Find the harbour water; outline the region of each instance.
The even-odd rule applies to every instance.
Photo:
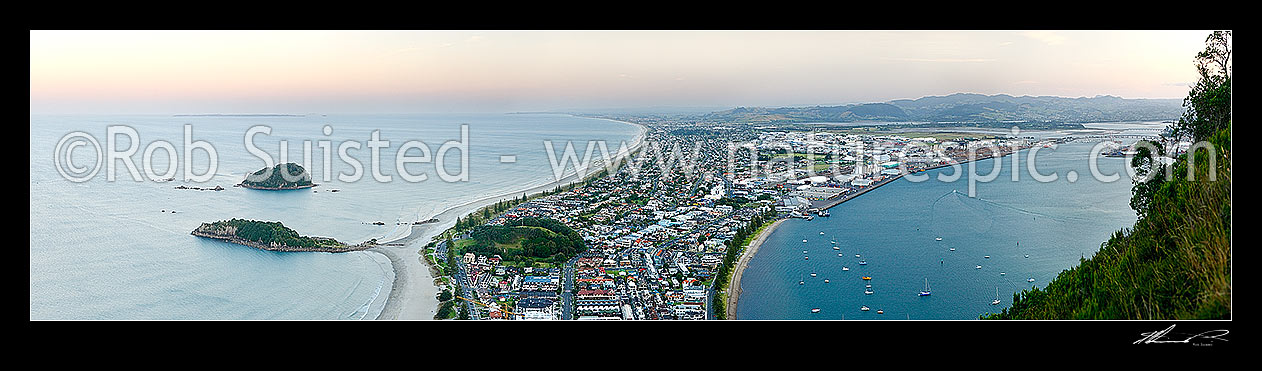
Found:
[[[905,177],[830,209],[831,217],[788,220],[770,234],[743,274],[736,319],[921,320],[967,320],[1011,305],[1013,294],[1034,286],[1042,287],[1060,272],[1078,264],[1080,257],[1090,257],[1114,232],[1132,225],[1137,217],[1129,205],[1131,186],[1123,158],[1099,158],[1099,170],[1104,174],[1119,174],[1121,179],[1111,182],[1097,181],[1091,174],[1087,158],[1094,143],[1066,143],[1054,149],[1041,147],[1036,156],[1036,170],[1044,176],[1055,172],[1059,179],[1044,184],[1033,179],[1026,166],[1028,150],[1019,152],[1019,181],[1012,181],[1013,156],[1001,158],[1001,174],[991,182],[977,184],[976,197],[968,197],[968,174],[953,182],[937,180],[939,174],[952,175],[950,167],[923,172],[932,178],[916,184]],[[961,166],[965,175],[973,165],[982,176],[990,173],[997,159],[988,159]],[[927,278],[931,295],[919,296]],[[1069,182],[1071,170],[1077,174],[1076,182]],[[997,293],[1000,304],[992,305]],[[870,283],[872,294],[864,293]]]
[[[588,141],[605,140],[613,151],[624,141],[629,144],[641,129],[624,123],[559,115],[462,114],[458,115],[148,116],[30,116],[30,319],[373,319],[381,312],[394,274],[386,257],[370,251],[334,254],[269,252],[192,236],[188,233],[203,222],[237,218],[278,221],[304,235],[332,237],[348,243],[395,238],[406,234],[404,223],[427,219],[449,208],[491,196],[552,182],[553,172],[543,141],[552,140],[558,156],[570,140],[581,158]],[[100,174],[81,184],[64,179],[53,164],[57,142],[69,132],[85,131],[106,147],[106,127],[125,124],[140,134],[133,162],[140,167],[145,147],[157,139],[172,143],[178,153],[176,182],[133,181],[121,161],[116,162],[117,181],[107,181],[104,162]],[[265,162],[246,150],[244,135],[255,124],[271,127],[271,135],[257,135],[252,142],[276,160],[280,141],[288,140],[289,161],[303,163],[303,140],[312,141],[311,173],[318,188],[290,191],[259,191],[233,187],[245,174],[262,168]],[[418,184],[402,180],[395,168],[395,154],[406,140],[424,141],[434,159],[444,141],[460,140],[460,124],[469,124],[468,182],[444,182],[433,163],[408,164],[409,174],[427,174],[428,179]],[[183,183],[183,124],[193,124],[192,140],[210,142],[217,150],[218,170],[210,182]],[[390,183],[373,180],[368,142],[374,129],[391,145],[380,151],[381,173],[395,177]],[[338,159],[337,147],[347,140],[364,145],[347,153],[362,162],[363,179],[353,182],[340,181],[337,175],[354,173],[352,166]],[[91,166],[96,159],[90,147],[80,147],[73,152],[74,166]],[[331,181],[325,181],[321,139],[332,143]],[[449,174],[461,173],[459,150],[451,150],[443,161]],[[194,174],[202,174],[209,166],[207,153],[198,150],[192,156]],[[155,151],[153,168],[160,174],[167,169],[166,151]],[[178,186],[226,188],[219,192],[174,189]],[[116,148],[127,149],[130,141],[120,135]],[[321,131],[326,124],[334,129],[328,136]],[[414,149],[407,154],[420,157],[422,151]]]

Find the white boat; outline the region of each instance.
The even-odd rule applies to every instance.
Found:
[[[801,279],[800,277],[799,285],[804,285],[804,279]]]
[[[826,280],[825,278],[824,283],[828,283],[830,282],[827,278]]]
[[[986,259],[989,259],[990,257],[991,256],[987,255],[983,257]]]
[[[940,237],[936,237],[935,240],[938,241],[942,241],[942,238]]]
[[[803,250],[804,255],[805,254],[809,252],[807,250]]]
[[[824,232],[822,231],[818,234],[823,235],[824,235]]]
[[[871,288],[871,284],[867,284],[866,283],[865,288]]]
[[[923,290],[919,293],[919,296],[930,296],[931,294],[929,283],[928,282],[926,277],[925,279],[925,286]]]
[[[842,270],[845,271],[849,271],[849,268],[845,266],[843,266]]]
[[[869,311],[869,307],[865,306],[861,306],[860,310],[863,311]]]
[[[1029,258],[1029,255],[1027,254],[1023,257],[1028,258]]]
[[[1032,278],[1029,278],[1028,277],[1027,282],[1033,282],[1036,281]]]
[[[810,276],[815,277],[817,276],[817,273],[812,272],[810,275]]]
[[[994,300],[992,301],[991,305],[997,305],[1001,302],[998,295],[998,288],[996,288],[996,296]]]
[[[870,295],[874,293],[874,291],[869,288],[867,289],[866,289],[864,293],[868,295]]]
[[[804,256],[804,260],[809,260],[809,256]]]
[[[878,309],[877,314],[883,314],[883,310],[879,310]]]
[[[982,269],[982,266],[981,265],[977,265],[976,268],[977,269]]]
[[[839,253],[838,256],[839,257],[844,257],[844,254]]]
[[[805,239],[803,239],[802,242],[805,243],[808,241]]]
[[[950,251],[955,251],[957,250],[953,247],[948,250]]]
[[[859,254],[855,254],[856,259],[857,258],[862,256]]]
[[[1001,272],[1001,274],[1000,272],[1001,276],[1006,275],[1006,272]]]
[[[833,246],[833,249],[835,250],[839,250],[841,249],[837,246]]]
[[[814,308],[810,311],[813,313],[819,313],[820,311],[820,309],[818,308]]]

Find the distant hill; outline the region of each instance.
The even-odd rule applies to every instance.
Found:
[[[830,106],[765,108],[761,107],[742,107],[700,115],[701,121],[722,122],[869,122],[892,121],[983,123],[1005,121],[1058,122],[1079,123],[1088,122],[1168,120],[1176,119],[1183,111],[1180,99],[1125,99],[1113,96],[1070,98],[1046,96],[1033,96],[988,95],[960,93],[946,96],[932,96],[911,100],[896,100],[884,103],[873,103]]]

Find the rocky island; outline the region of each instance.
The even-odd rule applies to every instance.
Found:
[[[203,223],[190,233],[195,236],[216,239],[269,251],[299,252],[303,251],[326,252],[343,252],[363,250],[377,246],[376,239],[354,245],[348,245],[331,238],[302,236],[279,222],[268,222],[233,218],[231,220]]]
[[[311,180],[311,176],[304,167],[295,163],[285,163],[270,167],[266,167],[248,175],[238,186],[252,189],[267,190],[289,190],[310,188],[316,186]]]

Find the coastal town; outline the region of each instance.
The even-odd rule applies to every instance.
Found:
[[[503,256],[480,254],[461,249],[471,237],[468,228],[454,228],[430,243],[421,253],[448,274],[442,280],[444,306],[435,319],[524,320],[708,320],[734,317],[731,283],[734,260],[746,252],[754,230],[785,218],[829,218],[829,208],[909,174],[1004,155],[1032,147],[1055,145],[1055,141],[1008,135],[969,133],[911,135],[899,133],[861,133],[818,130],[788,130],[772,125],[734,124],[719,125],[637,117],[634,122],[647,128],[641,146],[621,162],[615,161],[581,182],[533,197],[520,197],[513,206],[479,220],[484,225],[504,225],[523,218],[545,218],[563,223],[581,236],[588,248],[558,264],[513,262]],[[629,121],[633,118],[607,117]]]

